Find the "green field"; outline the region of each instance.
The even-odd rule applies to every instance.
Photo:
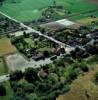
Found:
[[[5,0],[5,1],[1,7],[0,8],[1,11],[13,17],[18,20],[23,21],[28,21],[35,20],[39,18],[41,18],[41,14],[44,9],[48,7],[48,6],[53,4],[53,0],[23,0],[19,1],[21,0],[15,0],[17,1],[16,3],[12,3],[12,0]],[[73,14],[80,14],[80,13],[89,11],[95,9],[97,9],[97,5],[94,4],[86,1],[87,0],[55,0],[57,5],[63,5],[64,7],[65,12],[69,11]],[[81,16],[78,17],[81,18]],[[74,19],[73,17],[72,19]]]
[[[5,13],[17,19],[22,21],[26,21],[34,19],[38,19],[41,15],[41,11],[49,5],[52,4],[52,0],[44,0],[46,1],[42,0],[16,0],[17,2],[16,3],[12,3],[12,0],[5,0],[4,4],[2,4],[4,5],[0,7],[0,10]]]

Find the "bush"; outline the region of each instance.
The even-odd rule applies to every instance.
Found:
[[[23,74],[22,71],[16,71],[11,74],[10,75],[10,80],[13,81],[17,81],[23,78]]]
[[[82,63],[81,63],[79,67],[80,67],[80,69],[84,72],[88,72],[89,70],[88,66],[86,65],[88,64]]]
[[[96,74],[94,76],[95,83],[98,84],[98,72],[96,72]]]
[[[77,78],[78,74],[77,70],[71,70],[69,73],[69,74],[66,79],[67,79],[68,82],[72,82],[72,80],[75,80]]]

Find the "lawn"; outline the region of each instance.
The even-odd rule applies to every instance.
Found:
[[[5,37],[6,38],[1,38],[0,41],[0,56],[3,56],[11,53],[16,52],[16,48],[12,45],[11,44],[10,40],[9,39]]]
[[[18,20],[23,21],[27,21],[38,20],[36,19],[41,18],[42,14],[41,16],[43,10],[49,6],[53,4],[53,0],[35,0],[37,1],[31,0],[16,0],[16,3],[12,3],[11,1],[13,0],[6,0],[3,5],[3,6],[0,7],[0,11],[1,11],[9,15],[10,16],[11,16]],[[56,4],[59,5],[63,5],[64,7],[65,13],[67,14],[66,12],[70,11],[72,15],[73,14],[79,14],[83,12],[86,12],[92,10],[97,9],[97,5],[94,4],[86,1],[87,0],[56,0]]]

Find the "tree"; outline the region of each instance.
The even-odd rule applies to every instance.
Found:
[[[51,84],[53,84],[57,83],[59,78],[58,79],[58,75],[54,73],[50,73],[48,77],[49,81],[53,83]]]
[[[27,83],[23,83],[24,91],[26,93],[33,93],[35,88],[33,84]]]
[[[19,70],[16,71],[11,74],[10,75],[10,80],[13,81],[17,81],[23,78],[23,74],[22,71],[17,71]]]
[[[37,73],[38,73],[37,69],[31,68],[27,68],[25,71],[24,76],[27,81],[31,83],[32,83],[38,79],[38,77]]]
[[[6,88],[2,85],[0,85],[0,96],[5,96],[6,94]]]
[[[86,65],[88,64],[82,63],[81,63],[79,67],[80,67],[80,69],[84,72],[88,72],[89,70],[88,66]]]
[[[96,74],[94,76],[95,79],[95,83],[98,83],[98,72],[96,72]]]
[[[45,58],[49,57],[49,52],[48,51],[44,51],[43,54]]]
[[[78,74],[77,70],[71,70],[69,73],[68,78],[67,76],[67,81],[69,81],[69,82],[76,79],[78,75]]]
[[[23,90],[23,86],[17,82],[15,81],[10,81],[11,88],[13,89],[14,93],[18,93],[18,91],[22,91]]]

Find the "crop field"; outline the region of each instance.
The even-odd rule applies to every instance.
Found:
[[[16,51],[15,47],[11,45],[10,40],[7,38],[1,38],[0,41],[0,56],[5,56],[3,55],[9,54],[15,52],[16,52]]]
[[[43,10],[47,8],[48,6],[53,5],[53,0],[35,0],[37,1],[33,0],[16,0],[16,3],[12,3],[12,0],[5,0],[5,1],[1,7],[0,6],[0,11],[1,11],[9,15],[10,16],[14,17],[16,19],[22,21],[30,21],[35,20],[39,18],[41,18]],[[54,0],[56,1],[56,5],[61,5],[65,8],[63,8],[63,14],[61,15],[65,15],[65,18],[67,14],[67,16],[71,16],[70,18],[71,20],[75,20],[76,22],[77,18],[79,20],[85,17],[89,17],[87,16],[90,15],[89,11],[93,11],[91,12],[95,14],[95,16],[98,16],[98,13],[95,13],[97,9],[97,5],[86,0]],[[67,13],[70,12],[70,14]]]
[[[40,18],[42,10],[47,7],[47,6],[52,4],[52,0],[44,0],[46,1],[42,0],[16,0],[16,3],[12,3],[12,0],[6,0],[3,5],[3,6],[0,7],[0,10],[5,13],[17,19],[18,20],[24,21],[28,21]]]

